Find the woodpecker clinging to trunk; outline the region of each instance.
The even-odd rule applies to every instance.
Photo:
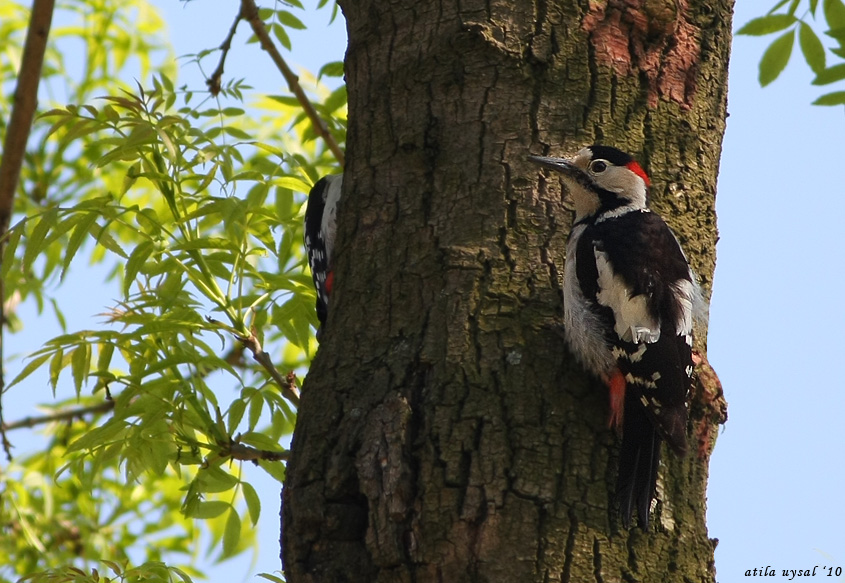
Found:
[[[651,504],[655,491],[661,443],[664,439],[679,457],[686,453],[687,402],[693,368],[692,351],[692,318],[704,313],[700,290],[676,237],[659,216],[647,208],[649,180],[641,166],[629,155],[612,147],[595,145],[583,149],[570,159],[531,156],[531,161],[559,173],[568,188],[576,214],[566,249],[564,277],[564,334],[569,348],[586,369],[603,380],[610,389],[610,425],[623,430],[616,494],[624,526],[628,528],[636,505],[640,526],[647,529]]]
[[[342,187],[342,175],[330,175],[322,178],[313,186],[309,194],[305,213],[304,242],[307,255],[317,296],[316,307],[320,328],[317,332],[318,341],[327,318],[329,300],[334,280],[332,256],[335,238],[337,205],[340,199]]]

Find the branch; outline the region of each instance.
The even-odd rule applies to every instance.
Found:
[[[4,248],[3,238],[7,231],[13,210],[14,197],[19,179],[26,147],[37,104],[37,94],[54,8],[54,0],[34,0],[29,26],[25,42],[12,109],[2,150],[3,154],[0,160],[0,258]],[[0,362],[2,362],[3,329],[5,328],[5,315],[3,311],[5,300],[5,283],[0,280]],[[11,460],[10,444],[6,437],[1,400],[0,403],[0,438],[8,459]],[[0,395],[5,387],[5,382],[0,369]]]
[[[288,84],[289,88],[296,98],[311,121],[316,132],[320,135],[334,155],[342,168],[344,164],[344,155],[340,147],[309,100],[301,86],[298,82],[298,78],[287,65],[269,35],[260,17],[254,0],[241,0],[241,9],[239,17],[248,21],[261,44],[262,49],[268,52]]]
[[[239,11],[224,42],[220,45],[221,53],[220,60],[216,69],[206,83],[213,96],[217,96],[221,88],[221,82],[224,71],[224,65],[239,23],[242,18],[242,12]]]
[[[62,410],[48,415],[40,416],[28,417],[7,424],[3,422],[2,429],[4,432],[22,428],[31,428],[38,425],[60,421],[69,421],[77,418],[81,418],[87,415],[105,413],[114,409],[116,403],[112,400],[107,400],[96,405]]]
[[[220,454],[224,456],[239,460],[257,462],[258,460],[277,461],[286,461],[289,457],[289,451],[280,451],[262,450],[246,445],[240,443],[235,441],[225,444],[221,444],[222,450]]]
[[[255,333],[251,332],[250,337],[238,336],[238,340],[249,350],[253,353],[253,359],[260,364],[267,371],[280,387],[283,396],[298,408],[300,395],[295,382],[295,375],[291,370],[285,378],[281,374],[275,367],[268,353],[264,351]]]

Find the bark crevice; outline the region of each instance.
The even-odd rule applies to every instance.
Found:
[[[590,7],[572,0],[519,3],[508,0],[429,4],[405,1],[341,1],[348,23],[350,42],[345,65],[349,95],[348,144],[331,320],[305,383],[283,497],[283,552],[288,582],[368,583],[522,581],[714,581],[713,546],[704,521],[707,463],[725,406],[715,382],[702,380],[691,409],[690,439],[700,447],[681,461],[664,455],[658,506],[649,532],[622,530],[612,503],[619,441],[606,427],[608,397],[599,380],[588,378],[567,353],[559,331],[562,309],[560,281],[570,218],[558,179],[544,178],[525,158],[532,153],[565,154],[600,140],[635,153],[652,177],[652,204],[675,230],[705,287],[712,281],[716,237],[714,195],[725,109],[726,64],[730,37],[730,0],[635,1],[634,12],[672,4],[678,13],[665,17],[665,26],[697,26],[690,34],[702,47],[693,68],[667,62],[681,49],[661,37],[625,47],[632,59],[624,71],[608,64],[582,25]],[[646,73],[637,67],[655,55],[665,61]],[[684,73],[664,87],[669,65]],[[712,4],[712,16],[702,13],[702,3]],[[632,2],[611,0],[611,8]]]

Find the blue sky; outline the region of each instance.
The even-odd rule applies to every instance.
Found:
[[[709,358],[723,382],[729,405],[729,419],[713,454],[708,495],[709,536],[720,539],[715,556],[719,582],[736,582],[749,569],[772,566],[780,570],[845,565],[845,423],[845,383],[837,368],[843,357],[841,335],[845,330],[845,259],[842,254],[845,210],[845,147],[845,109],[810,107],[809,103],[826,89],[809,86],[812,75],[797,53],[782,77],[765,90],[757,84],[757,63],[769,40],[736,36],[731,60],[728,127],[724,142],[717,199],[720,238],[710,315]],[[232,1],[206,0],[184,4],[169,0],[156,0],[166,19],[177,56],[196,52],[221,43],[233,19]],[[253,580],[256,573],[278,570],[278,484],[256,472],[254,482],[262,497],[261,548],[257,557],[245,556],[209,570],[212,580]],[[328,30],[329,10],[323,10],[306,18],[310,30],[294,35],[291,63],[315,71],[325,62],[343,59],[346,37],[341,18]],[[244,48],[237,40],[226,69],[232,77],[244,77],[259,90],[279,94],[284,88],[268,58],[253,45]],[[90,280],[76,282],[79,299],[69,324],[70,330],[96,325],[95,316],[118,295],[118,290],[91,290]],[[744,24],[772,2],[738,2],[734,24]],[[31,329],[17,347],[33,349],[55,333]],[[180,70],[180,81],[202,86],[191,66]],[[21,314],[27,324],[35,321],[32,308],[24,306]],[[12,394],[15,410],[28,404]],[[14,434],[19,454],[28,447]],[[247,37],[243,23],[237,39]],[[40,400],[50,399],[45,385]],[[9,366],[8,379],[17,372]]]
[[[845,507],[842,496],[845,487],[845,428],[841,416],[845,406],[845,385],[837,368],[842,359],[839,337],[845,327],[844,259],[841,253],[845,207],[842,162],[845,115],[843,108],[810,107],[809,102],[830,89],[809,86],[813,76],[797,54],[781,79],[763,90],[757,85],[757,63],[769,40],[736,36],[731,59],[728,125],[722,158],[717,203],[720,234],[709,338],[709,358],[722,380],[729,405],[729,420],[712,457],[708,499],[709,534],[720,539],[715,558],[721,582],[736,581],[746,570],[771,565],[780,570],[845,565]],[[749,2],[738,2],[734,24],[740,25],[757,15]]]

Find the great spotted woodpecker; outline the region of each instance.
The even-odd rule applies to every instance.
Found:
[[[309,194],[305,213],[304,232],[304,243],[317,296],[316,307],[320,328],[317,332],[318,341],[326,321],[329,301],[333,284],[333,252],[336,230],[336,221],[337,205],[341,195],[342,185],[342,175],[330,175],[322,178],[313,186]]]
[[[640,527],[648,527],[650,507],[655,494],[661,443],[664,439],[679,457],[686,453],[687,403],[693,369],[692,348],[693,319],[704,313],[702,295],[679,242],[664,221],[647,208],[649,179],[640,165],[629,155],[612,147],[595,145],[583,149],[570,159],[530,156],[531,161],[560,174],[571,195],[576,217],[567,243],[564,273],[564,335],[571,351],[588,371],[601,378],[610,390],[609,426],[623,429],[616,494],[624,527],[628,528],[636,505]]]

